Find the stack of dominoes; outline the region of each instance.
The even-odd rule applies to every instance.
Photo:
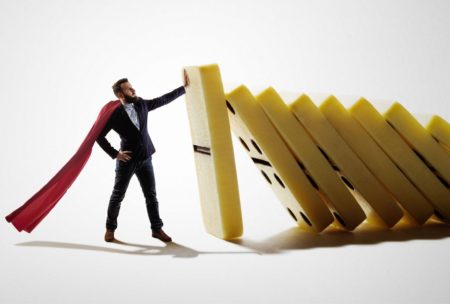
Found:
[[[402,219],[421,226],[432,217],[443,222],[450,222],[450,125],[443,119],[435,115],[424,128],[400,103],[395,103],[382,115],[370,102],[363,98],[347,109],[333,96],[328,97],[319,107],[306,95],[301,95],[288,105],[271,86],[255,96],[243,84],[225,95],[218,65],[185,68],[191,83],[186,92],[186,99],[193,143],[202,212],[206,230],[211,234],[223,239],[232,239],[242,235],[242,220],[231,134],[233,132],[286,210],[298,225],[314,231],[320,232],[332,226],[352,231],[369,217],[388,228],[393,227]]]

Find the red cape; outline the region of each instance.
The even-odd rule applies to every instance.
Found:
[[[94,143],[111,115],[120,104],[120,100],[108,102],[101,110],[94,124],[77,151],[73,156],[47,184],[20,207],[7,216],[6,220],[14,225],[18,231],[24,230],[30,233],[45,217],[49,213],[70,187],[81,171],[90,157]]]

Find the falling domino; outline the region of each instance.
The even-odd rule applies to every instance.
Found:
[[[426,130],[402,105],[395,101],[385,113],[384,116],[387,121],[405,140],[419,157],[436,175],[443,184],[448,188],[450,188],[450,156],[432,137]]]
[[[232,131],[239,139],[251,158],[288,212],[299,225],[320,232],[332,223],[334,219],[331,213],[297,163],[295,159],[251,93],[245,86],[241,85],[225,95],[228,103],[231,127]]]
[[[434,116],[425,127],[421,126],[413,116],[397,102],[383,116],[366,100],[362,98],[347,110],[331,95],[319,108],[304,94],[287,106],[273,88],[268,88],[255,97],[243,84],[225,95],[218,66],[214,64],[198,67],[194,66],[185,68],[191,84],[186,87],[186,102],[192,138],[203,221],[207,232],[222,239],[232,239],[242,235],[243,227],[235,163],[230,128],[237,137],[286,210],[298,225],[320,233],[332,223],[353,231],[367,216],[345,186],[357,197],[361,196],[363,207],[370,206],[370,211],[388,227],[394,226],[403,216],[403,212],[422,225],[433,213],[442,220],[450,223],[450,194],[448,187],[450,180],[450,125],[439,116]]]
[[[327,201],[338,223],[348,230],[353,230],[366,219],[364,212],[356,200],[345,186],[309,135],[302,125],[298,122],[282,99],[273,88],[268,88],[256,96],[256,99],[291,150],[297,161],[301,166],[306,176],[314,181],[314,186]]]
[[[197,67],[185,67],[186,71],[190,80],[190,85],[186,87],[186,101],[194,152],[203,221],[207,232],[221,239],[231,239],[241,236],[243,229],[235,162],[225,99],[219,68],[216,64]]]
[[[398,167],[404,174],[429,201],[435,209],[435,213],[441,220],[450,221],[450,192],[442,184],[438,179],[411,149],[395,130],[391,127],[380,113],[366,99],[362,98],[349,108],[350,113],[364,128],[390,158],[395,162]]]
[[[450,124],[441,117],[437,115],[434,115],[430,120],[426,126],[426,128],[435,140],[438,142],[446,149],[447,153],[450,153]]]
[[[394,199],[385,189],[350,148],[342,138],[327,120],[308,96],[302,95],[290,104],[291,109],[297,118],[316,140],[319,145],[332,161],[337,165],[337,169],[342,171],[344,175],[361,195],[386,226],[391,227],[395,225],[403,216],[403,212]]]
[[[390,192],[409,214],[416,223],[420,225],[425,223],[427,219],[431,217],[434,211],[431,205],[426,199],[403,174],[363,128],[334,96],[329,96],[320,106],[321,111],[333,126],[352,149],[360,158],[374,175]]]

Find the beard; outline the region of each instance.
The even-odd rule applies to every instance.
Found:
[[[128,103],[133,103],[137,102],[138,98],[137,96],[131,96],[125,95],[124,98],[127,104]]]

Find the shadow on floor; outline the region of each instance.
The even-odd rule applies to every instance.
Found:
[[[442,239],[450,237],[450,226],[436,221],[430,221],[426,225],[419,227],[407,224],[398,225],[393,229],[386,229],[376,225],[364,225],[355,231],[350,232],[335,228],[328,228],[325,232],[319,233],[304,230],[298,227],[293,227],[272,236],[262,241],[256,241],[249,239],[243,238],[226,241],[232,244],[238,245],[250,250],[245,252],[239,251],[199,251],[173,242],[165,244],[165,246],[152,246],[125,242],[118,240],[113,243],[124,247],[126,249],[118,248],[71,243],[46,241],[33,241],[16,244],[16,246],[56,248],[93,251],[124,254],[130,255],[153,256],[161,256],[165,255],[180,258],[192,258],[207,254],[275,254],[290,250],[305,250],[307,249],[339,247],[353,245],[371,245],[386,242],[402,242],[414,240],[425,240]]]
[[[417,227],[405,225],[391,229],[370,226],[359,229],[353,232],[349,232],[336,229],[331,229],[322,233],[316,233],[303,230],[297,227],[288,229],[280,233],[276,234],[265,240],[260,242],[243,238],[229,241],[230,242],[258,252],[262,254],[274,254],[289,250],[300,250],[330,247],[339,247],[351,245],[370,245],[385,242],[402,242],[414,240],[425,240],[442,239],[450,237],[450,226],[441,223],[433,222],[421,227]]]
[[[123,242],[119,240],[115,240],[114,243],[120,245],[136,248],[130,250],[126,249],[89,245],[72,243],[45,241],[33,241],[16,244],[16,246],[37,247],[57,248],[64,249],[82,250],[122,254],[148,256],[161,256],[166,255],[181,258],[194,258],[206,254],[254,254],[258,252],[251,252],[207,251],[198,251],[188,247],[173,242],[165,244],[165,246],[153,246],[131,243]]]

